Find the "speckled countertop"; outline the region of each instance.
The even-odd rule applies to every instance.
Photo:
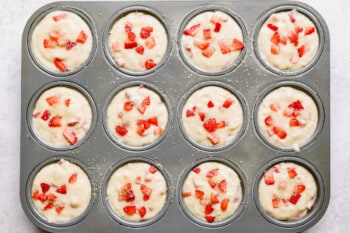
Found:
[[[25,215],[20,204],[19,193],[19,167],[20,153],[19,149],[20,139],[20,91],[21,69],[21,41],[23,29],[30,15],[40,7],[54,1],[48,0],[0,0],[1,9],[0,22],[0,66],[2,71],[0,81],[0,117],[1,121],[0,126],[0,182],[1,186],[0,197],[0,233],[22,232],[42,232],[32,224]],[[350,144],[350,117],[350,48],[349,44],[350,38],[350,32],[349,28],[350,14],[341,12],[350,12],[350,0],[335,0],[331,1],[319,0],[301,0],[316,9],[325,19],[329,27],[331,39],[331,199],[329,207],[323,218],[313,227],[307,233],[321,233],[325,232],[342,233],[350,232],[350,203],[349,199],[350,193],[350,186],[348,181],[350,162],[350,154],[349,150]]]

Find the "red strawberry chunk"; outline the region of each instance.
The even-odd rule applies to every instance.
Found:
[[[214,104],[210,99],[207,104],[208,108],[210,108],[214,107]]]
[[[209,42],[199,39],[195,39],[194,42],[194,44],[198,49],[203,50],[207,49],[209,46],[210,45]]]
[[[149,170],[150,173],[153,174],[157,172],[158,171],[157,167],[153,166],[155,165],[150,165]]]
[[[199,111],[198,114],[201,121],[204,121],[205,117],[205,113],[201,111]]]
[[[290,127],[296,127],[301,125],[300,121],[298,119],[294,118],[293,118],[291,119],[290,120],[290,125],[289,123]]]
[[[271,44],[271,54],[276,55],[278,55],[280,52],[280,47],[277,45],[273,44],[272,46]]]
[[[36,118],[42,113],[40,111],[33,114],[34,119],[35,118]]]
[[[274,178],[273,173],[269,173],[265,172],[264,175],[264,180],[266,185],[273,185],[274,183]]]
[[[62,72],[68,71],[67,67],[66,66],[63,61],[59,58],[55,58],[54,60],[54,64],[58,70],[60,70]]]
[[[128,101],[124,103],[124,107],[123,107],[125,111],[129,111],[132,110],[133,106],[133,102],[129,101]]]
[[[200,190],[196,189],[195,192],[195,194],[196,198],[201,199],[203,198],[204,194],[204,192]]]
[[[231,51],[241,50],[245,47],[242,41],[241,41],[237,39],[233,39],[231,49]]]
[[[295,32],[298,33],[302,32],[303,30],[303,28],[298,26],[295,27]]]
[[[51,113],[47,110],[45,110],[42,115],[41,118],[42,120],[47,121],[51,115]]]
[[[56,189],[56,192],[62,194],[66,194],[67,192],[66,185],[65,184],[61,186]]]
[[[191,37],[195,36],[199,29],[200,25],[201,24],[196,24],[192,26],[189,28],[184,30],[184,35],[189,36],[193,36]]]
[[[288,38],[292,44],[295,44],[293,45],[298,46],[298,35],[297,33],[292,31],[290,35],[289,34]]]
[[[143,218],[146,214],[146,208],[143,206],[139,208],[138,211],[141,218]]]
[[[286,131],[280,127],[276,126],[274,127],[272,128],[274,129],[272,129],[274,133],[275,134],[281,139],[285,139],[287,135]]]
[[[301,194],[299,193],[293,193],[291,197],[289,198],[289,202],[295,205],[299,200],[301,196]]]
[[[57,115],[53,117],[52,117],[48,124],[49,127],[61,127],[61,124],[62,116]]]
[[[275,25],[270,23],[266,25],[268,26],[267,27],[272,30],[275,31],[279,30],[277,29],[279,28]]]
[[[39,192],[38,190],[35,190],[32,195],[32,197],[34,200],[38,200]]]
[[[68,107],[70,106],[70,103],[71,99],[65,99],[64,103],[65,101],[65,106]]]
[[[211,204],[207,204],[205,207],[205,213],[206,215],[211,214],[214,210],[214,209]]]
[[[219,171],[219,170],[220,169],[217,168],[213,169],[207,172],[206,175],[207,178],[211,178],[217,175]]]
[[[76,40],[77,43],[81,43],[84,44],[86,42],[87,38],[87,34],[82,30],[79,34]]]
[[[136,131],[138,135],[142,136],[145,131],[145,128],[141,126],[137,127],[137,130]]]
[[[218,194],[211,193],[211,202],[212,204],[216,204],[219,203]]]
[[[148,123],[150,123],[150,124],[158,126],[158,118],[157,117],[153,117],[148,119]]]
[[[272,204],[273,208],[279,208],[280,199],[276,198],[273,198],[272,200]]]
[[[144,113],[146,110],[149,105],[150,107],[150,97],[148,96],[146,97],[145,98],[138,107],[138,111],[142,114],[144,114]]]
[[[233,103],[233,100],[229,99],[226,99],[223,104],[222,106],[225,108],[229,108]]]
[[[49,201],[53,202],[57,197],[55,194],[51,193],[50,192],[47,196]]]
[[[72,145],[74,145],[78,140],[78,139],[75,132],[71,130],[67,129],[66,129],[63,131],[63,135],[68,142]]]
[[[63,211],[64,207],[64,205],[60,204],[62,205],[57,205],[55,208],[56,212],[59,214]]]
[[[128,41],[128,40],[124,42],[124,48],[127,49],[132,49],[136,47],[138,46],[136,45],[138,45],[136,41]]]
[[[226,54],[231,52],[231,49],[229,45],[223,40],[219,40],[218,43],[220,49],[222,54]]]
[[[302,193],[306,188],[304,185],[300,184],[296,186],[294,190],[294,193]]]
[[[205,218],[209,224],[210,223],[213,222],[215,220],[215,216],[214,216],[209,215],[205,216]]]
[[[213,145],[217,145],[220,141],[220,137],[216,134],[213,132],[211,133],[209,133],[207,137],[209,140]]]
[[[152,36],[148,38],[145,40],[145,46],[149,49],[151,49],[156,46],[156,42],[154,37]]]
[[[50,40],[54,41],[55,42],[56,42],[60,39],[61,35],[60,37],[60,32],[58,31],[51,31],[49,34]]]
[[[300,58],[311,49],[310,48],[308,45],[302,45],[302,46],[298,48],[298,54]]]
[[[141,184],[141,177],[139,175],[137,178],[136,176],[135,183],[137,184]]]
[[[128,32],[127,35],[128,39],[130,42],[134,42],[136,38],[136,37],[135,33],[131,32]]]
[[[76,182],[78,174],[79,173],[73,173],[69,178],[68,182],[72,184]]]
[[[280,37],[280,43],[284,45],[288,44],[287,43],[287,37]]]
[[[215,188],[216,187],[216,183],[214,181],[210,180],[208,180],[208,184],[209,184],[211,188]]]
[[[190,117],[195,115],[193,111],[188,109],[186,111],[186,117]]]
[[[221,27],[221,23],[217,22],[216,24],[215,22],[214,32],[218,33],[219,31],[220,33]]]
[[[125,32],[128,33],[132,31],[132,26],[130,22],[127,22],[124,27]]]
[[[217,123],[215,118],[210,118],[204,122],[203,127],[209,132],[214,132],[217,128]]]
[[[44,49],[45,48],[54,48],[55,47],[57,43],[54,41],[48,39],[44,39],[43,42]]]
[[[221,203],[221,209],[222,211],[226,211],[228,207],[229,201],[229,200],[230,199],[226,198],[222,200]]]
[[[219,121],[221,122],[217,122],[217,128],[224,128],[226,126],[226,122],[224,121]]]
[[[264,121],[265,125],[267,126],[271,126],[275,123],[274,122],[271,116],[270,115],[266,117]]]
[[[137,53],[141,55],[144,54],[144,47],[141,45],[137,47],[136,46],[135,50]]]
[[[60,21],[58,20],[66,19],[67,18],[67,14],[59,14],[61,15],[56,15],[52,17],[55,22]]]
[[[41,183],[40,186],[42,190],[43,193],[45,193],[50,189],[50,185],[46,183]]]
[[[192,195],[191,192],[182,192],[182,196],[183,198],[190,197]]]
[[[142,39],[146,39],[150,36],[153,31],[153,27],[142,27],[140,32],[140,36]]]
[[[315,27],[306,27],[305,30],[304,34],[307,35],[309,35],[315,32]]]
[[[280,36],[278,32],[275,32],[271,38],[270,40],[271,42],[272,43],[276,45],[278,45],[280,42]]]
[[[71,127],[76,125],[80,122],[78,120],[77,121],[73,121],[66,123],[68,124],[66,125]]]
[[[292,179],[298,175],[294,168],[288,168],[288,174],[291,179]]]
[[[226,188],[227,184],[225,179],[223,180],[218,183],[218,189],[222,192],[226,192]]]
[[[122,194],[124,194],[124,198],[126,202],[131,202],[135,200],[135,196],[133,190],[130,189],[126,191]]]
[[[203,37],[206,41],[207,40],[211,39],[211,32],[210,28],[205,28],[207,29],[203,29]]]
[[[59,103],[60,98],[58,97],[60,96],[54,95],[52,96],[50,96],[45,99],[47,103],[51,106],[55,105],[55,104]]]
[[[153,132],[155,136],[156,135],[161,135],[163,133],[163,129],[159,127],[155,127]]]
[[[214,46],[209,45],[205,50],[202,50],[202,55],[206,57],[206,58],[210,58],[214,53],[216,50]]]
[[[270,104],[270,109],[275,112],[278,112],[279,109],[277,105],[275,104]]]
[[[130,182],[125,184],[124,184],[122,188],[121,189],[122,193],[123,192],[130,190],[131,190],[132,186]]]
[[[45,211],[50,209],[54,207],[54,204],[51,202],[47,204],[43,209]]]
[[[125,206],[123,209],[123,210],[127,215],[131,215],[130,216],[135,214],[136,212],[136,207],[135,205],[131,205],[129,206]]]
[[[40,200],[43,204],[43,202],[47,201],[48,197],[46,194],[42,193],[37,196],[38,200]]]
[[[154,59],[147,59],[145,63],[145,67],[148,71],[149,70],[155,67],[156,65],[156,63],[152,60]]]
[[[201,170],[199,167],[197,167],[192,170],[192,171],[197,174],[199,174]]]
[[[304,109],[304,108],[300,100],[296,100],[296,101],[292,103],[289,105],[287,106],[290,108],[297,109],[295,110],[300,110]]]
[[[289,12],[291,13],[288,13],[288,15],[290,19],[290,20],[293,24],[295,21],[295,16],[293,12]]]
[[[68,40],[65,45],[66,50],[70,50],[71,49],[77,45],[76,42],[73,42]]]
[[[141,185],[140,189],[143,194],[143,200],[145,201],[149,200],[150,197],[152,192],[152,188],[149,187],[145,185]]]
[[[278,167],[276,166],[274,166],[273,169],[275,173],[280,173],[280,171]]]

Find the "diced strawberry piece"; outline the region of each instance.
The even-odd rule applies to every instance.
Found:
[[[125,184],[124,184],[122,188],[121,187],[122,192],[124,192],[128,190],[131,190],[132,186],[130,182],[129,182]]]
[[[288,168],[288,174],[291,179],[292,179],[298,175],[294,168]]]
[[[222,106],[225,108],[229,108],[233,103],[233,100],[229,99],[226,99],[223,104]]]
[[[199,111],[198,114],[201,121],[204,121],[205,117],[205,113],[201,111]]]
[[[56,42],[61,38],[60,33],[61,32],[54,30],[56,31],[50,31],[49,36],[51,41]]]
[[[83,45],[86,41],[87,39],[87,35],[83,30],[81,31],[80,32],[76,40],[77,43],[82,43]]]
[[[123,67],[124,67],[126,63],[124,59],[122,58],[116,58],[115,61],[118,66]]]
[[[304,34],[307,35],[309,35],[315,32],[315,27],[306,27],[305,30]]]
[[[66,125],[71,127],[76,125],[80,122],[78,120],[77,121],[73,121],[66,123],[68,124]]]
[[[275,134],[281,139],[285,139],[287,135],[286,131],[280,127],[276,126],[272,128],[274,129],[273,130],[274,134]]]
[[[138,126],[136,131],[138,135],[142,136],[145,131],[145,128],[143,126],[139,126],[139,128]]]
[[[138,211],[141,218],[143,218],[146,214],[146,208],[143,206],[139,208]]]
[[[140,189],[143,194],[143,200],[145,201],[149,200],[150,197],[152,192],[152,188],[149,187],[145,185],[141,185]]]
[[[265,125],[267,126],[271,126],[275,123],[274,122],[271,116],[269,116],[271,115],[267,116],[264,120]]]
[[[156,135],[161,135],[163,133],[163,129],[159,127],[155,127],[153,132],[155,136]]]
[[[188,197],[192,195],[191,192],[182,192],[182,197],[184,198]]]
[[[63,61],[59,58],[55,58],[54,60],[54,64],[58,70],[60,70],[62,72],[68,71],[67,67],[66,66]]]
[[[48,124],[49,127],[61,127],[61,124],[62,116],[57,115],[53,117],[52,117]]]
[[[303,30],[303,28],[298,26],[295,27],[295,32],[298,33],[302,32]]]
[[[231,49],[232,51],[241,50],[245,47],[244,43],[237,39],[233,39],[232,45]]]
[[[206,41],[207,40],[211,39],[211,32],[210,28],[205,28],[207,29],[203,29],[203,37]]]
[[[220,137],[216,134],[213,132],[211,134],[210,132],[207,136],[207,137],[210,141],[212,144],[213,145],[217,145],[220,141]]]
[[[123,126],[117,125],[115,129],[117,134],[119,134],[121,136],[125,136],[128,132],[128,130]]]
[[[68,40],[65,45],[66,50],[70,50],[71,49],[77,45],[76,42],[73,42]]]
[[[279,109],[277,105],[275,104],[270,104],[270,109],[275,112],[278,112]]]
[[[45,99],[47,103],[51,106],[55,105],[55,104],[59,103],[60,98],[58,97],[60,96],[54,95],[52,96],[50,96]]]
[[[152,165],[149,167],[149,172],[153,174],[157,172],[158,171],[157,167],[156,167]]]
[[[206,175],[207,178],[211,178],[217,175],[219,171],[219,170],[220,169],[217,168],[213,169],[207,172]]]
[[[34,119],[35,118],[36,118],[42,113],[40,111],[33,114]]]
[[[158,126],[158,118],[156,117],[151,117],[153,118],[149,118],[148,121],[150,124]]]
[[[141,184],[141,177],[139,175],[137,178],[136,176],[135,183],[137,184]]]
[[[300,184],[296,186],[294,190],[294,193],[302,193],[306,188],[304,185]]]
[[[221,39],[221,40],[218,41],[218,44],[222,54],[226,54],[231,52],[231,48],[230,47],[225,41]]]
[[[127,35],[128,39],[130,42],[134,42],[136,38],[136,37],[135,33],[131,32],[128,32]]]
[[[217,22],[216,24],[215,22],[214,32],[218,33],[219,31],[220,33],[221,27],[221,23]]]
[[[295,101],[289,105],[288,104],[288,108],[293,108],[295,110],[303,110],[304,108],[300,100],[297,100]]]
[[[214,107],[214,104],[210,99],[207,104],[208,108],[210,108]]]
[[[120,51],[121,47],[120,49],[120,44],[117,42],[116,42],[112,44],[112,48],[114,52],[116,52]]]
[[[127,202],[131,202],[135,200],[135,196],[133,190],[129,189],[130,190],[125,191],[125,201]]]
[[[280,37],[280,43],[284,45],[288,44],[287,43],[287,37]]]
[[[215,118],[210,118],[204,122],[203,127],[209,132],[213,132],[217,129],[217,125],[216,120]]]
[[[41,183],[40,186],[42,190],[43,193],[45,193],[50,189],[50,185],[46,183]]]
[[[279,28],[275,25],[270,23],[266,25],[268,26],[267,27],[272,30],[275,31],[279,30],[277,29]]]
[[[293,118],[291,119],[290,120],[290,125],[289,123],[290,127],[296,127],[301,125],[301,124],[298,119],[294,118]]]
[[[278,167],[276,166],[274,166],[273,169],[275,173],[280,173],[280,171]]]
[[[293,114],[293,109],[289,108],[288,108],[283,111],[283,115],[287,117],[291,117]]]
[[[66,194],[67,193],[66,186],[65,184],[57,188],[56,192],[62,194]]]
[[[73,183],[75,183],[77,179],[78,173],[73,173],[69,178],[68,182],[72,184]]]
[[[224,121],[219,121],[221,122],[217,122],[217,128],[224,128],[226,126],[226,122]]]
[[[45,110],[42,115],[41,118],[42,120],[47,121],[51,115],[51,113],[47,110]]]
[[[199,174],[201,170],[199,167],[197,167],[192,170],[192,171],[197,174]]]
[[[129,101],[128,101],[124,103],[124,107],[123,107],[125,111],[129,111],[132,110],[133,106],[133,102]]]
[[[208,48],[207,48],[204,50],[202,50],[202,55],[208,58],[209,58],[213,55],[216,50],[214,46],[209,45]]]
[[[65,101],[64,102],[66,107],[69,107],[70,105],[70,103],[71,99],[65,99]]]
[[[62,205],[56,205],[55,209],[58,214],[59,214],[63,211],[64,207],[64,205],[60,204]]]
[[[32,197],[34,200],[38,200],[39,192],[38,190],[35,190],[32,195]]]
[[[45,211],[50,209],[54,207],[54,204],[51,202],[47,204],[43,209]]]
[[[144,54],[144,47],[141,45],[137,47],[136,46],[135,50],[137,53],[141,55]]]
[[[184,30],[184,35],[189,36],[193,36],[191,37],[195,36],[199,29],[200,25],[201,24],[196,24],[192,26],[189,28]]]
[[[146,39],[150,36],[153,31],[153,27],[142,27],[140,32],[140,36],[142,39]]]
[[[227,19],[222,18],[216,15],[213,15],[210,20],[211,23],[215,24],[219,22],[227,22]]]
[[[298,35],[297,33],[292,31],[290,35],[289,34],[288,38],[292,44],[295,44],[293,45],[298,46]]]
[[[291,56],[289,60],[292,64],[296,64],[299,60],[299,56],[298,55],[295,55]]]
[[[274,183],[274,177],[273,173],[269,173],[265,172],[264,175],[264,180],[266,185],[273,185]]]
[[[204,192],[200,190],[196,189],[195,192],[195,194],[196,198],[201,199],[203,198],[204,194]]]
[[[278,45],[280,42],[280,36],[278,32],[275,32],[271,38],[270,40],[271,42],[272,43],[276,45]]]
[[[211,214],[214,210],[214,209],[211,204],[207,204],[205,207],[205,213],[206,215]]]
[[[78,140],[78,139],[75,132],[71,130],[67,129],[66,129],[63,131],[63,135],[68,142],[72,145],[74,145]]]
[[[226,192],[226,180],[225,179],[221,181],[218,183],[218,189],[222,192]]]
[[[272,200],[272,204],[273,208],[279,208],[280,199],[276,198],[273,198]]]
[[[190,117],[195,115],[194,112],[188,109],[186,111],[186,117]]]
[[[221,203],[221,209],[222,211],[226,211],[228,207],[229,201],[229,200],[230,199],[226,198],[222,200]]]
[[[59,14],[61,15],[56,15],[52,17],[55,22],[60,21],[58,20],[66,19],[67,18],[67,14]]]
[[[212,204],[216,204],[219,203],[218,194],[211,193],[211,202]]]
[[[291,197],[289,198],[289,202],[295,205],[299,200],[301,196],[301,194],[299,193],[293,193]]]
[[[54,41],[48,39],[44,39],[43,42],[44,49],[45,48],[54,48],[55,47],[57,43]]]
[[[37,196],[38,200],[40,200],[43,204],[43,202],[47,201],[48,197],[46,194],[42,193]]]
[[[208,180],[208,182],[211,188],[215,188],[216,187],[216,183],[214,181],[210,180]]]
[[[293,24],[295,21],[295,16],[293,12],[289,12],[288,15],[290,19],[290,20]]]
[[[136,212],[136,207],[135,205],[131,205],[129,206],[125,206],[123,209],[123,210],[127,215],[131,215],[130,216],[135,214]]]
[[[145,64],[145,68],[148,70],[149,70],[156,66],[156,63],[154,63],[153,59],[150,59],[146,60]]]
[[[280,47],[277,45],[273,44],[272,46],[271,44],[271,54],[276,55],[278,55],[280,52]]]
[[[302,46],[298,48],[298,54],[300,58],[311,49],[310,48],[308,45],[302,45]]]
[[[130,22],[127,22],[124,27],[125,32],[128,33],[132,31],[132,26]]]
[[[144,113],[146,110],[149,105],[150,107],[150,98],[148,95],[141,103],[138,107],[138,111],[142,114],[144,114]]]
[[[206,41],[199,39],[195,39],[194,42],[194,44],[198,49],[203,50],[207,49],[210,43]]]
[[[49,201],[53,202],[57,197],[55,194],[51,193],[50,192],[47,196]]]
[[[124,48],[127,49],[132,49],[136,47],[138,46],[136,45],[138,45],[136,41],[125,41],[124,44]]]
[[[153,36],[150,37],[145,40],[145,46],[149,49],[153,49],[151,48],[155,47],[156,44],[155,39]]]
[[[208,215],[206,216],[205,217],[206,221],[209,223],[213,222],[215,220],[215,216]]]

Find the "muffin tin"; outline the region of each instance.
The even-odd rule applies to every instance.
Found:
[[[330,59],[329,34],[326,24],[317,11],[303,3],[282,0],[276,1],[221,1],[215,4],[209,1],[81,2],[61,2],[49,4],[36,11],[29,20],[23,32],[22,49],[20,176],[20,195],[22,206],[29,219],[41,229],[52,232],[135,232],[141,229],[145,232],[213,232],[299,232],[311,228],[323,216],[328,206],[330,195]],[[214,74],[204,72],[188,65],[184,59],[180,47],[180,39],[185,23],[197,12],[223,9],[238,19],[244,36],[245,47],[235,65],[225,71]],[[256,123],[256,116],[259,103],[267,92],[282,85],[296,86],[304,90],[312,96],[318,106],[319,114],[319,123],[314,135],[298,152],[270,145],[261,135]],[[107,106],[114,93],[121,88],[141,84],[157,91],[165,101],[169,114],[168,123],[161,138],[151,145],[138,148],[123,146],[115,142],[110,136],[105,126],[105,118]],[[93,49],[88,60],[79,68],[67,73],[57,73],[45,70],[35,60],[30,51],[30,36],[33,29],[40,19],[50,11],[63,9],[77,13],[89,24],[94,37]],[[208,85],[215,85],[232,90],[242,103],[244,122],[237,138],[230,144],[213,149],[199,146],[189,140],[183,131],[181,120],[182,107],[189,95],[199,88]],[[291,9],[296,9],[309,17],[316,25],[320,38],[319,51],[310,65],[296,72],[283,72],[272,69],[263,62],[257,50],[256,39],[260,27],[270,13]],[[112,214],[105,199],[106,184],[111,173],[120,165],[128,161],[145,161],[158,167],[164,176],[168,185],[167,203],[159,215],[153,220],[142,223],[125,222]],[[192,218],[185,208],[181,199],[182,184],[188,171],[203,161],[219,161],[232,167],[241,178],[244,197],[237,213],[223,223],[209,225]],[[63,224],[50,224],[38,214],[33,205],[30,192],[33,178],[42,167],[61,158],[76,163],[88,174],[92,184],[92,200],[86,212],[79,218]],[[115,18],[130,11],[138,10],[148,12],[157,16],[166,28],[168,35],[168,50],[160,65],[149,71],[139,73],[127,72],[114,66],[111,61],[106,44],[109,28]],[[70,86],[82,92],[89,100],[93,113],[92,125],[86,136],[76,145],[62,149],[46,146],[33,132],[31,122],[33,107],[38,97],[44,91],[53,86]],[[312,210],[302,220],[287,222],[274,220],[264,213],[259,203],[257,192],[258,183],[264,171],[272,165],[282,161],[291,161],[302,165],[314,175],[318,188],[318,197]]]

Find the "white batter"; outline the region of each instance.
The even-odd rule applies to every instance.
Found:
[[[186,26],[181,41],[182,49],[188,61],[200,69],[210,72],[216,72],[224,70],[232,65],[239,55],[242,49],[244,48],[242,31],[240,27],[234,19],[225,13],[220,11],[208,11],[195,16]]]
[[[80,167],[65,160],[61,159],[60,161],[48,165],[41,169],[35,177],[32,186],[32,197],[33,203],[38,212],[50,223],[64,223],[72,220],[80,216],[86,209],[90,202],[91,196],[91,185],[88,177]]]
[[[316,104],[311,97],[304,92],[295,88],[289,87],[280,87],[267,95],[263,100],[258,111],[258,124],[261,132],[272,144],[283,147],[292,148],[296,151],[300,151],[299,147],[310,139],[313,135],[316,129],[318,122],[318,112]],[[296,104],[299,100],[300,104]]]
[[[259,51],[263,59],[271,66],[280,70],[287,71],[292,71],[300,69],[308,65],[316,55],[319,45],[319,37],[316,26],[314,24],[309,18],[293,9],[292,11],[276,13],[271,15],[262,26],[258,36],[258,41]]]
[[[88,25],[81,17],[74,13],[66,11],[53,11],[46,15],[35,28],[32,35],[31,49],[36,60],[46,69],[57,72],[63,72],[72,70],[82,65],[88,58],[92,49],[93,40],[91,31]]]
[[[209,222],[220,222],[230,217],[235,212],[242,200],[242,193],[241,182],[236,172],[224,164],[216,162],[206,162],[201,164],[190,172],[186,178],[182,190],[182,195],[184,199],[184,203],[193,215],[201,220]]]
[[[262,206],[266,213],[279,220],[292,220],[301,219],[312,208],[317,196],[317,187],[313,176],[303,167],[294,163],[289,162],[287,163],[280,163],[267,170],[259,185],[259,199]]]
[[[119,66],[132,71],[143,71],[151,69],[159,63],[164,56],[167,48],[168,41],[166,32],[162,24],[154,16],[140,12],[132,12],[121,18],[115,23],[109,33],[108,44],[109,51],[118,66]],[[148,31],[141,36],[142,31],[147,28]]]
[[[162,174],[153,166],[147,163],[141,162],[133,162],[122,166],[115,171],[108,182],[107,193],[109,203],[116,213],[116,214],[129,221],[142,221],[154,218],[161,210],[164,207],[167,196],[167,187],[166,182]]]
[[[79,92],[71,88],[65,87],[53,87],[44,92],[37,101],[34,107],[32,121],[33,129],[35,133],[44,143],[53,147],[60,148],[75,144],[85,136],[91,125],[92,115],[91,107],[87,99]]]
[[[235,137],[241,128],[243,121],[243,112],[242,107],[238,99],[230,92],[223,88],[216,86],[207,86],[196,91],[189,97],[184,106],[182,113],[182,120],[184,128],[189,137],[198,143],[204,146],[215,147],[224,145],[230,143]],[[217,127],[211,128],[207,126],[215,125],[216,123]],[[216,121],[213,123],[213,118]]]
[[[132,146],[144,146],[150,144],[162,135],[168,120],[168,114],[166,105],[158,94],[142,85],[141,86],[137,86],[126,88],[117,93],[108,107],[107,114],[107,121],[108,127],[112,135],[119,141],[124,144]]]

